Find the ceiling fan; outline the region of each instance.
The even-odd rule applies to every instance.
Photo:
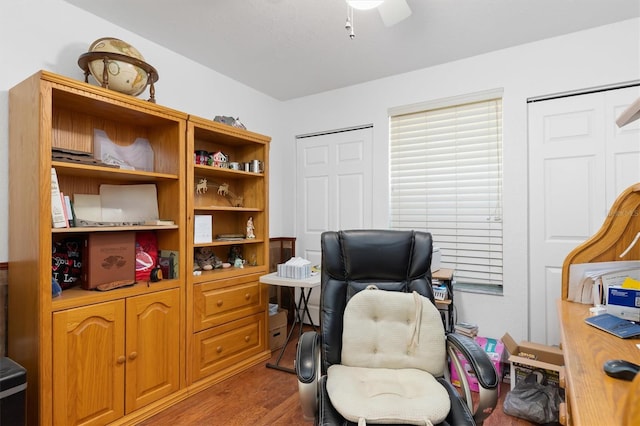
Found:
[[[400,22],[410,16],[412,12],[406,0],[346,0],[348,7],[347,21],[345,27],[350,33],[350,38],[355,38],[355,34],[353,28],[353,10],[368,10],[377,8],[383,22],[386,27],[392,26]]]

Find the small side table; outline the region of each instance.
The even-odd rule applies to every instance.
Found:
[[[296,287],[300,289],[300,295],[296,305],[293,323],[282,348],[281,349],[275,364],[269,363],[265,364],[268,368],[272,368],[295,374],[295,369],[287,367],[281,366],[280,362],[287,346],[290,340],[297,324],[299,328],[299,336],[301,336],[303,331],[303,322],[306,314],[306,316],[315,331],[316,329],[308,309],[308,302],[311,292],[316,287],[320,287],[321,279],[320,273],[305,279],[294,279],[277,276],[277,271],[260,277],[259,282],[266,284],[288,287],[292,293]]]
[[[454,332],[455,327],[453,311],[454,310],[452,281],[455,270],[442,268],[432,273],[432,278],[442,283],[446,286],[448,295],[447,299],[443,300],[436,300],[436,306],[440,312],[444,313],[444,317],[443,322],[445,327],[445,331],[449,333]]]

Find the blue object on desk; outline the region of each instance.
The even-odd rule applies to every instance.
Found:
[[[607,313],[604,313],[599,315],[588,317],[585,320],[586,323],[599,329],[607,332],[621,338],[630,338],[640,335],[640,325],[635,323],[615,316]]]

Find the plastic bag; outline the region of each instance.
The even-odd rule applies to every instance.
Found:
[[[561,401],[558,388],[551,386],[547,384],[546,375],[543,375],[542,383],[538,383],[536,373],[531,373],[523,380],[517,383],[515,387],[506,395],[503,406],[504,413],[537,423],[550,423],[558,421],[559,413],[559,406]]]

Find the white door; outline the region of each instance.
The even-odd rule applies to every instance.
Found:
[[[372,127],[358,129],[298,138],[296,142],[297,171],[296,224],[296,255],[308,259],[314,266],[321,263],[320,236],[322,232],[330,230],[361,229],[372,227]],[[317,288],[311,295],[309,305],[312,318],[315,324],[319,324],[319,292]]]
[[[556,302],[561,296],[561,270],[564,259],[569,252],[596,232],[602,224],[609,208],[619,193],[633,183],[640,181],[640,124],[636,122],[620,129],[615,124],[616,117],[632,102],[640,96],[640,89],[636,86],[534,102],[529,104],[529,204],[530,223],[529,236],[530,248],[529,307],[530,341],[554,345],[560,342],[559,323],[556,310]]]

